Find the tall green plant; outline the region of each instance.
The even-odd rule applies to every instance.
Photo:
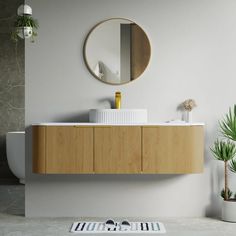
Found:
[[[225,200],[228,200],[229,198],[229,193],[230,191],[228,187],[228,162],[233,159],[236,154],[236,147],[234,143],[229,140],[225,141],[224,140],[220,140],[219,142],[218,138],[214,143],[213,148],[212,146],[211,150],[213,154],[216,159],[224,162],[224,194],[222,194]]]
[[[223,136],[228,140],[226,141],[220,141],[216,140],[213,147],[211,150],[214,155],[214,157],[218,160],[224,161],[224,170],[225,184],[224,188],[221,194],[225,200],[228,200],[232,193],[228,187],[228,170],[229,168],[232,172],[236,173],[236,159],[235,161],[234,157],[236,154],[235,149],[236,149],[235,145],[236,137],[236,104],[231,108],[229,108],[229,111],[221,121],[219,121],[220,131]],[[236,195],[235,193],[235,197],[236,199]]]

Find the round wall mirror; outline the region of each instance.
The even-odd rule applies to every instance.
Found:
[[[84,45],[84,59],[90,73],[96,78],[105,83],[117,85],[130,82],[138,78],[144,71],[149,63],[151,52],[150,42],[146,34],[140,26],[130,20],[119,18],[114,18],[102,22],[94,26],[87,36]]]

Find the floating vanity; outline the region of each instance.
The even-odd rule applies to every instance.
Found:
[[[41,174],[142,174],[168,174],[201,173],[203,170],[204,148],[204,124],[200,123],[186,124],[174,124],[170,123],[135,125],[126,124],[122,125],[118,124],[109,125],[105,124],[79,123],[41,123],[32,126],[33,132],[33,172]]]

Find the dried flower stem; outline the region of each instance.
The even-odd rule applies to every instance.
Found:
[[[185,110],[188,111],[192,111],[193,108],[197,106],[195,101],[192,99],[187,99],[189,100],[185,100],[182,104]]]

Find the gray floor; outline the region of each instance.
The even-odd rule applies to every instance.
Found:
[[[74,235],[68,232],[73,221],[77,221],[79,218],[24,218],[24,185],[12,185],[6,186],[0,186],[0,236],[45,236],[43,235],[52,236],[59,236]],[[164,222],[167,232],[165,235],[182,236],[228,236],[236,236],[236,224],[232,223],[223,222],[217,219],[205,218],[159,218],[158,221]],[[90,219],[89,220],[104,220],[102,219]],[[129,219],[133,221],[138,219]],[[150,220],[156,220],[158,219],[147,219]]]

